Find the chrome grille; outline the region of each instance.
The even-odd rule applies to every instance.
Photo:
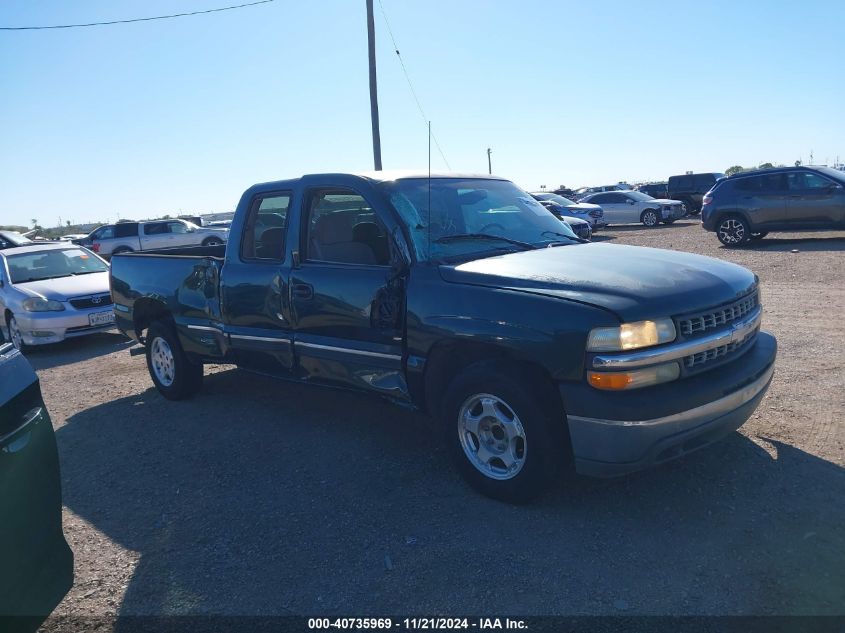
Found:
[[[685,369],[692,369],[711,361],[724,357],[738,350],[756,338],[756,332],[741,341],[737,341],[688,356],[683,359]]]
[[[732,322],[742,318],[754,310],[759,304],[759,296],[757,290],[751,294],[727,306],[695,315],[679,319],[679,329],[682,335],[689,336],[701,333],[730,324]]]
[[[113,302],[109,293],[99,294],[84,297],[79,297],[68,300],[69,302],[74,308],[83,309],[112,306]]]

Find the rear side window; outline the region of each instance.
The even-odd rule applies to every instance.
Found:
[[[609,202],[609,194],[599,194],[590,198],[589,203],[600,204]]]
[[[734,184],[734,188],[741,192],[772,193],[777,193],[785,190],[784,174],[777,174],[769,174],[738,179]]]
[[[144,235],[160,235],[168,233],[168,227],[166,222],[157,222],[144,225]]]
[[[288,216],[291,198],[291,192],[279,192],[265,195],[255,198],[251,204],[243,232],[244,236],[241,247],[241,254],[243,259],[260,260],[271,262],[280,262],[284,259],[285,243]]]
[[[138,223],[121,223],[114,226],[114,237],[120,238],[129,237],[136,237],[138,234]]]
[[[694,177],[695,184],[695,188],[702,191],[707,191],[715,182],[715,177],[711,174],[699,174]]]

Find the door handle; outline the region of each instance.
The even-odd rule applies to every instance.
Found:
[[[298,284],[293,284],[293,293],[294,297],[302,299],[312,299],[314,295],[314,288],[309,284],[305,284],[302,283]]]

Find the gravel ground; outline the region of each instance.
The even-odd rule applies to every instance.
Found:
[[[530,507],[511,507],[476,495],[457,478],[423,417],[364,396],[272,381],[223,366],[209,369],[203,394],[188,403],[166,402],[152,387],[142,357],[130,357],[123,337],[107,333],[30,353],[55,425],[63,467],[65,533],[75,554],[76,584],[55,613],[76,616],[116,614],[568,614],[845,614],[845,371],[845,233],[778,235],[744,250],[727,250],[690,220],[655,229],[619,228],[599,233],[596,239],[704,253],[748,266],[762,278],[765,328],[776,333],[780,346],[776,378],[762,405],[741,431],[711,448],[651,471],[608,482],[571,477]]]

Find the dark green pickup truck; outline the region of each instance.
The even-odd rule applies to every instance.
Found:
[[[432,414],[465,477],[485,494],[517,502],[536,495],[562,465],[573,464],[578,472],[599,476],[619,475],[683,455],[736,430],[755,410],[772,380],[776,339],[760,330],[761,310],[757,277],[747,269],[719,260],[679,252],[582,242],[544,207],[506,179],[478,176],[377,173],[368,175],[326,174],[255,185],[245,192],[237,208],[228,245],[115,256],[110,269],[117,327],[146,347],[147,364],[156,387],[168,399],[188,398],[201,388],[204,363],[226,363],[288,379],[367,391]]]

